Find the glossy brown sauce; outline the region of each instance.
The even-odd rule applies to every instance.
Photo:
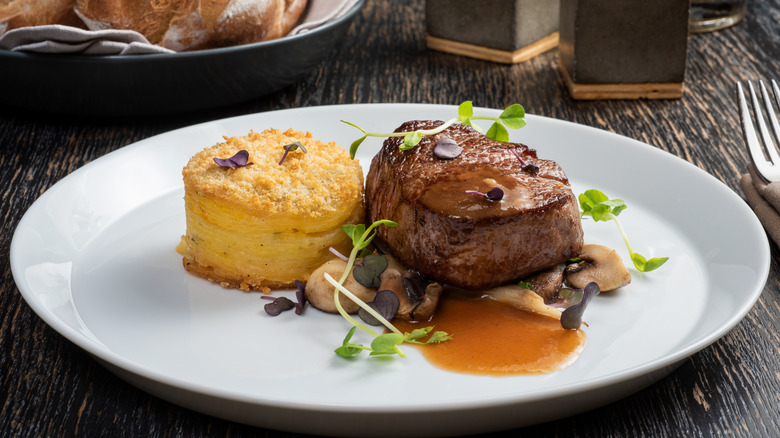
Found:
[[[500,376],[550,373],[561,369],[572,363],[583,349],[587,337],[582,330],[567,330],[562,328],[559,320],[525,310],[488,298],[448,297],[441,300],[436,313],[430,321],[416,322],[392,321],[401,331],[410,332],[414,329],[434,325],[434,331],[443,330],[453,336],[452,340],[419,348],[426,359],[437,367],[450,371],[468,374]]]
[[[464,217],[472,219],[501,216],[507,213],[535,207],[538,203],[533,197],[533,193],[525,186],[520,184],[514,179],[503,176],[500,172],[486,168],[467,169],[457,174],[449,175],[426,188],[421,200],[423,205],[433,211],[451,216]],[[474,191],[486,193],[497,186],[505,192],[502,199],[498,201],[492,201],[481,195],[467,192]]]

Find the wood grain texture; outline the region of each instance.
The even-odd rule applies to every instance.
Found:
[[[279,109],[336,104],[388,102],[455,104],[467,99],[482,107],[503,107],[520,101],[529,113],[566,120],[611,131],[645,142],[689,161],[740,194],[738,180],[747,160],[733,103],[735,81],[780,77],[780,0],[750,1],[745,22],[717,33],[690,35],[684,96],[673,100],[579,101],[572,99],[560,74],[556,51],[547,52],[520,64],[503,65],[426,49],[423,2],[408,0],[370,0],[325,64],[294,85],[253,102],[201,112],[154,118],[88,119],[20,112],[0,105],[0,271],[2,275],[0,302],[0,435],[7,436],[296,437],[300,435],[246,426],[198,414],[153,397],[121,381],[39,319],[20,296],[10,273],[9,252],[12,233],[27,208],[48,188],[73,171],[107,153],[156,134],[213,119]],[[567,419],[490,436],[590,437],[780,437],[780,268],[778,247],[773,244],[770,277],[760,298],[747,317],[723,338],[684,361],[669,377],[619,402]]]

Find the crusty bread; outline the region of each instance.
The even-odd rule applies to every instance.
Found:
[[[85,28],[84,24],[74,12],[75,0],[0,0],[0,35],[6,31],[22,27],[56,24]]]
[[[187,229],[177,250],[183,257],[183,265],[189,272],[229,287],[252,290],[294,287],[294,280],[306,281],[314,270],[333,256],[328,250],[331,246],[346,254],[351,250],[351,239],[339,228],[346,223],[362,223],[364,219],[363,172],[358,161],[350,159],[346,151],[334,143],[323,143],[306,134],[294,130],[282,131],[270,129],[260,133],[252,132],[246,137],[232,137],[193,156],[183,171],[185,209]],[[240,150],[248,150],[250,166],[238,168],[221,167],[214,162],[214,158],[229,158]],[[306,150],[290,151],[280,166],[285,145],[300,141]]]
[[[305,9],[307,0],[214,0],[210,1],[196,0],[77,0],[75,10],[90,30],[113,29],[125,29],[134,30],[142,34],[152,43],[177,51],[186,51],[231,46],[269,40],[284,36],[294,27]]]

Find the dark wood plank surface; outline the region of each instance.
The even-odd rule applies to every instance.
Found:
[[[20,296],[11,274],[9,259],[10,240],[21,216],[42,192],[65,176],[102,155],[152,135],[201,122],[248,113],[318,105],[381,102],[411,102],[453,104],[472,99],[477,106],[502,107],[521,102],[529,113],[557,118],[616,132],[666,150],[704,169],[739,194],[738,176],[744,170],[747,157],[741,138],[734,101],[734,83],[740,80],[780,78],[780,0],[751,1],[745,22],[717,33],[690,35],[684,97],[676,100],[574,101],[568,95],[558,70],[557,53],[551,51],[522,64],[506,66],[426,50],[423,1],[370,0],[325,64],[298,83],[271,95],[244,104],[195,113],[149,118],[85,119],[20,111],[0,105],[0,218],[0,265],[3,269],[0,305],[0,436],[251,436],[290,437],[299,435],[250,427],[195,413],[151,396],[117,378],[39,319]],[[579,415],[494,436],[621,437],[625,436],[780,437],[780,277],[777,246],[773,244],[770,276],[761,297],[746,318],[723,338],[683,362],[670,376],[622,401]]]

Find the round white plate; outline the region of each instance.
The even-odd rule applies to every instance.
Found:
[[[389,132],[408,119],[448,119],[458,113],[454,106],[399,104],[374,104],[304,108],[256,114],[211,122],[166,133],[123,148],[90,163],[57,183],[34,203],[18,225],[11,246],[11,269],[22,296],[44,321],[130,383],[154,395],[193,410],[251,425],[303,433],[346,436],[456,435],[506,429],[555,419],[604,405],[643,388],[669,373],[679,362],[723,336],[749,311],[763,289],[769,269],[769,247],[764,231],[750,209],[734,192],[700,169],[659,149],[618,135],[562,121],[528,115],[526,128],[510,132],[511,139],[536,148],[540,157],[558,161],[569,176],[576,195],[591,187],[626,201],[628,208],[620,216],[634,249],[647,257],[670,256],[669,262],[659,270],[645,275],[632,269],[633,283],[619,291],[597,296],[586,312],[588,344],[574,365],[550,375],[490,377],[450,373],[431,366],[412,346],[404,348],[409,357],[340,359],[334,353],[350,327],[343,319],[308,308],[302,317],[289,312],[273,319],[264,313],[261,294],[225,289],[185,273],[175,248],[185,230],[181,170],[192,154],[221,140],[223,135],[237,136],[269,128],[308,130],[317,138],[347,147],[361,133],[338,120],[348,120],[375,132]],[[629,256],[614,224],[584,220],[586,241],[616,248],[630,267]],[[365,170],[383,140],[370,137],[361,147],[358,155]],[[499,111],[477,108],[474,114],[498,116]]]

